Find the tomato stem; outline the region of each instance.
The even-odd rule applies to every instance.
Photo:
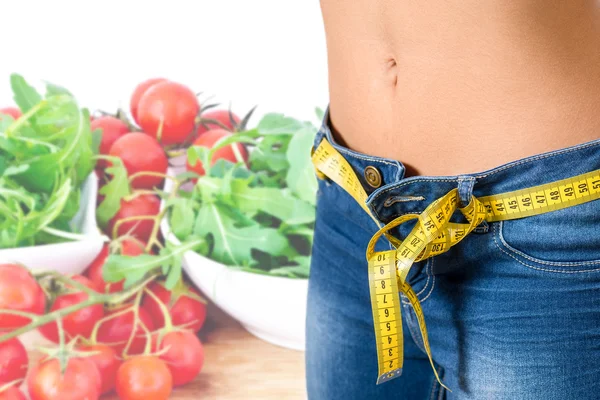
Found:
[[[90,306],[102,303],[117,304],[139,292],[151,281],[155,279],[156,274],[148,279],[138,284],[127,290],[117,293],[100,294],[92,290],[87,299],[81,302],[68,307],[63,308],[41,316],[37,314],[28,313],[14,310],[0,310],[0,314],[10,314],[25,317],[32,320],[29,324],[0,336],[0,343],[21,335],[53,321]],[[78,282],[69,280],[69,284],[75,286]],[[54,275],[51,271],[43,275]],[[62,278],[69,279],[63,276]]]
[[[123,355],[127,355],[130,348],[137,335],[137,327],[139,322],[141,322],[139,318],[139,307],[143,293],[143,291],[141,291],[136,294],[136,297],[132,306],[133,318],[133,323],[132,330],[131,334],[123,351]],[[141,326],[146,326],[142,321]],[[148,342],[145,346],[147,347]]]
[[[146,248],[146,252],[150,252],[154,244],[159,244],[159,240],[157,239],[161,221],[165,217],[168,207],[164,207],[155,217],[155,221]],[[169,200],[175,197],[177,194],[181,185],[181,182],[175,178],[175,184],[168,198]]]
[[[178,182],[177,178],[170,175],[157,172],[147,171],[141,171],[135,173],[128,178],[130,183],[135,179],[142,176],[146,176],[159,177],[166,179],[172,180],[176,183]],[[139,193],[139,190],[135,191]],[[153,190],[151,192],[154,194]]]
[[[129,217],[118,220],[114,227],[113,228],[112,237],[117,239],[118,235],[118,228],[123,224],[127,222],[137,221],[148,220],[154,220],[156,221],[157,217],[158,216],[136,216],[132,217]],[[137,225],[136,225],[130,230],[133,231]],[[156,222],[155,223],[156,226]]]
[[[158,305],[164,318],[164,325],[165,329],[170,330],[174,329],[173,328],[173,324],[172,319],[170,315],[169,310],[166,306],[152,291],[145,287],[145,291]]]

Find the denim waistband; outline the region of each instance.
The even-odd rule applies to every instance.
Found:
[[[455,188],[459,190],[460,203],[464,205],[468,203],[472,195],[478,197],[526,188],[600,169],[600,138],[579,144],[518,159],[484,171],[457,175],[439,176],[420,175],[405,177],[405,167],[401,161],[364,154],[347,148],[336,143],[331,132],[328,106],[314,143],[316,147],[324,137],[351,165],[368,195],[367,204],[373,213],[383,224],[403,214],[412,213],[419,214],[432,202]],[[375,189],[369,185],[364,177],[367,167],[373,167],[380,173],[382,185]]]

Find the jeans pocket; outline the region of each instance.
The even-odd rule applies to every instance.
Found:
[[[593,200],[586,203],[552,211],[546,213],[513,220],[500,221],[493,224],[494,236],[496,243],[501,250],[523,264],[532,266],[551,272],[588,272],[594,270],[600,270],[600,200]]]

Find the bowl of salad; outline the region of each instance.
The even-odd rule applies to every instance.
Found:
[[[88,111],[79,107],[73,96],[63,88],[48,84],[45,96],[41,95],[20,76],[13,73],[11,81],[15,101],[19,108],[15,118],[6,114],[0,115],[0,263],[11,262],[20,263],[34,270],[53,270],[70,274],[82,272],[102,249],[103,239],[96,224],[95,210],[98,181],[94,171],[94,137],[91,131]]]
[[[188,149],[189,172],[179,173],[171,169],[168,173],[176,179],[167,180],[165,188],[166,195],[162,205],[165,215],[161,227],[165,240],[181,248],[181,244],[195,240],[204,241],[204,246],[195,246],[196,251],[186,251],[183,256],[183,267],[192,282],[214,303],[241,323],[249,332],[266,341],[292,349],[303,350],[305,346],[305,325],[310,255],[314,230],[316,192],[317,186],[309,153],[317,130],[311,123],[297,121],[279,114],[267,114],[254,130],[225,134],[211,147],[194,146]],[[180,182],[192,178],[193,187],[181,190]]]

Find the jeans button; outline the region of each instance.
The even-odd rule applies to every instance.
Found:
[[[381,174],[380,173],[375,167],[371,166],[367,166],[364,172],[364,176],[367,182],[370,186],[374,188],[378,188],[381,186],[382,182]]]

